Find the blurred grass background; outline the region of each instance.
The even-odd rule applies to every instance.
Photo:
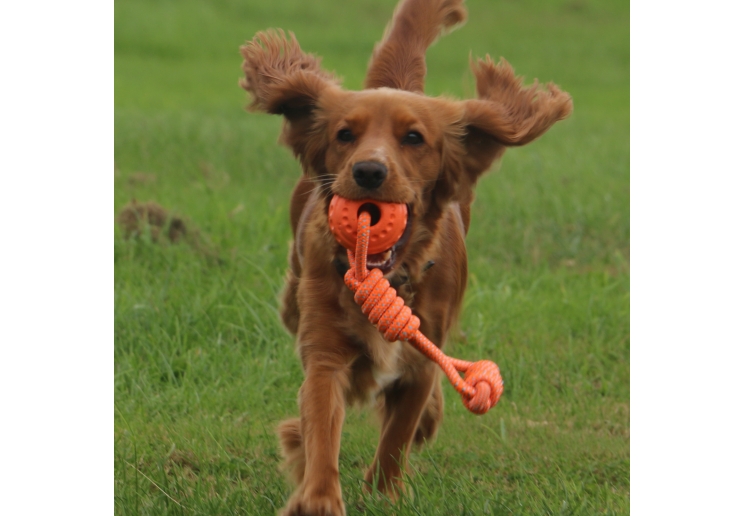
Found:
[[[304,49],[322,56],[325,67],[338,72],[347,88],[360,88],[369,55],[393,11],[395,0],[358,1],[116,0],[115,11],[115,212],[132,199],[158,202],[199,232],[200,244],[164,244],[143,239],[127,240],[118,226],[115,233],[115,505],[116,514],[272,514],[292,491],[281,475],[274,428],[279,420],[297,414],[296,395],[303,378],[291,339],[281,327],[276,310],[289,240],[288,197],[300,169],[287,150],[276,145],[280,118],[245,113],[246,95],[237,85],[241,62],[238,47],[257,31],[271,27],[294,31]],[[348,413],[340,462],[348,514],[627,514],[629,510],[629,7],[627,2],[468,0],[469,23],[436,44],[428,54],[427,94],[465,98],[474,95],[467,56],[504,56],[526,80],[554,81],[574,97],[575,113],[530,146],[508,151],[500,166],[480,182],[468,241],[471,275],[460,329],[451,339],[448,352],[464,359],[490,358],[500,364],[507,388],[500,404],[485,417],[472,417],[446,385],[446,415],[437,442],[413,456],[412,498],[404,498],[392,509],[382,500],[362,495],[361,479],[377,442],[376,422],[366,411]]]

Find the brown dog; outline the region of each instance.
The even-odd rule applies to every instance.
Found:
[[[339,479],[338,458],[346,404],[377,399],[382,421],[379,446],[365,479],[371,487],[396,497],[411,446],[434,438],[443,413],[442,394],[437,367],[406,343],[385,341],[362,313],[341,278],[349,266],[345,251],[333,238],[327,220],[328,205],[334,193],[349,199],[369,199],[406,204],[410,213],[406,232],[390,250],[369,257],[368,266],[380,268],[420,320],[422,332],[441,348],[458,314],[467,280],[465,237],[470,221],[470,206],[476,181],[509,146],[523,145],[540,136],[555,122],[571,114],[572,98],[553,85],[525,87],[505,60],[496,65],[489,57],[471,64],[476,79],[478,99],[459,101],[424,96],[425,50],[440,34],[466,19],[462,0],[402,0],[383,38],[373,51],[363,92],[342,90],[334,76],[321,68],[319,59],[302,51],[292,33],[260,32],[242,48],[244,77],[240,85],[253,95],[252,109],[285,116],[282,140],[301,161],[303,172],[291,200],[291,223],[294,236],[282,308],[282,320],[297,339],[297,345],[306,377],[299,394],[300,418],[284,421],[279,428],[281,447],[297,487],[282,515],[345,515]]]

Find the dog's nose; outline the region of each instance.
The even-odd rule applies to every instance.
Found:
[[[361,187],[367,189],[376,189],[383,183],[388,173],[387,167],[381,163],[373,161],[362,161],[353,165],[352,172],[355,182]]]

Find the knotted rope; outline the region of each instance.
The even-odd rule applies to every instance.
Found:
[[[461,395],[464,405],[474,414],[483,414],[496,404],[503,392],[503,381],[498,367],[494,362],[486,361],[470,362],[453,358],[447,356],[419,330],[420,320],[396,293],[379,269],[367,270],[367,252],[371,222],[371,215],[363,210],[359,215],[356,248],[355,252],[347,250],[351,267],[344,276],[345,283],[354,293],[355,302],[361,306],[363,312],[388,341],[404,340],[410,343],[429,359],[437,363],[444,372],[452,385]],[[463,379],[459,372],[465,373]]]

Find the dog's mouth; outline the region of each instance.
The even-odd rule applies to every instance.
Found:
[[[409,239],[412,229],[412,207],[408,204],[407,217],[407,221],[405,229],[400,239],[390,248],[384,252],[373,254],[368,254],[367,259],[367,269],[371,270],[376,268],[381,270],[385,274],[393,270],[397,262],[398,255]]]

